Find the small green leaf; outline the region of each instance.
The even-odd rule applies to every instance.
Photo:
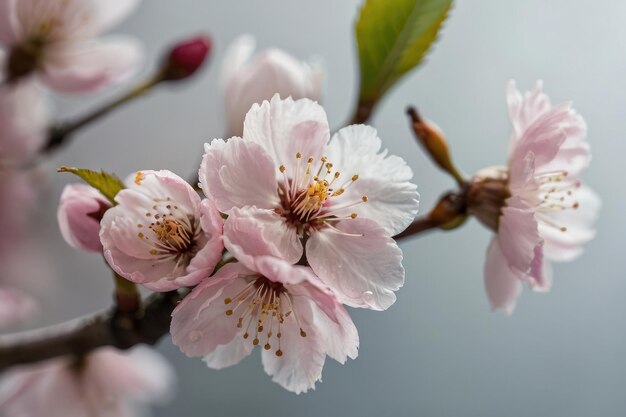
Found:
[[[374,105],[385,93],[391,87],[408,72],[422,63],[448,14],[453,0],[365,0],[355,27],[361,71],[361,85],[360,102]]]
[[[57,172],[68,172],[78,176],[91,186],[95,188],[115,205],[116,203],[114,199],[118,192],[125,188],[123,182],[116,176],[102,171],[98,172],[87,169],[68,167],[60,167]]]

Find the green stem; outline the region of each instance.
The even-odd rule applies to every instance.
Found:
[[[136,284],[133,283],[115,273],[114,274],[116,311],[126,314],[131,314],[137,312],[141,306],[140,296]]]

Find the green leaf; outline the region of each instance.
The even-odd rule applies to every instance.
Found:
[[[408,72],[422,63],[448,14],[453,0],[365,0],[355,27],[361,71],[361,88],[360,99],[361,103],[375,104],[384,94],[391,87]]]
[[[78,176],[88,184],[96,189],[115,205],[117,204],[114,199],[118,192],[125,188],[124,184],[117,176],[101,171],[100,172],[87,169],[68,167],[60,167],[57,172],[68,172]]]

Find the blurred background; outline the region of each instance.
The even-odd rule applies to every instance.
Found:
[[[624,242],[626,202],[619,181],[626,154],[626,103],[625,2],[580,0],[458,1],[428,62],[389,94],[372,122],[392,153],[402,155],[414,169],[424,212],[453,183],[424,157],[412,139],[403,110],[411,103],[442,127],[450,141],[457,164],[468,174],[486,166],[505,163],[510,128],[505,101],[506,82],[513,77],[524,90],[540,77],[554,102],[571,99],[588,124],[594,160],[584,180],[600,193],[604,203],[596,237],[580,260],[555,267],[555,283],[551,294],[524,293],[512,318],[490,310],[481,282],[484,256],[490,233],[474,221],[452,233],[434,232],[422,238],[402,242],[407,278],[396,304],[385,313],[350,310],[361,336],[360,357],[341,366],[329,359],[315,391],[297,396],[282,389],[263,373],[258,351],[236,367],[220,371],[209,370],[199,359],[187,359],[165,338],[159,348],[177,368],[179,383],[175,401],[154,411],[156,416],[378,416],[623,416],[626,411],[626,325]],[[49,325],[110,306],[112,283],[108,269],[97,255],[77,252],[63,242],[54,216],[62,187],[75,178],[53,172],[60,165],[101,168],[124,175],[138,169],[169,169],[187,178],[197,169],[204,142],[224,134],[225,124],[217,80],[218,69],[226,44],[243,32],[255,35],[260,49],[275,45],[300,58],[321,57],[328,71],[324,101],[332,127],[341,127],[352,113],[358,81],[352,25],[360,2],[353,0],[269,0],[259,1],[149,0],[116,31],[137,36],[145,42],[151,63],[170,42],[197,32],[211,32],[216,46],[210,68],[192,81],[159,90],[85,130],[46,165],[50,186],[33,221],[37,244],[44,252],[28,262],[52,260],[39,274],[52,276],[37,326]],[[55,98],[56,112],[61,118],[81,114],[106,97],[100,96]]]

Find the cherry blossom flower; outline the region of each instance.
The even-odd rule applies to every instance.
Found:
[[[291,265],[283,260],[270,256],[252,256],[245,253],[242,247],[225,237],[225,247],[239,262],[225,265],[212,277],[204,280],[177,306],[172,315],[171,333],[174,343],[189,356],[203,356],[209,368],[220,369],[237,364],[252,352],[254,346],[263,347],[262,360],[265,372],[283,387],[298,394],[314,387],[315,382],[321,379],[321,372],[327,355],[343,364],[349,358],[357,358],[359,340],[357,331],[346,310],[323,285],[308,267]],[[268,242],[260,241],[258,249],[262,252],[269,252]],[[249,237],[245,234],[231,233],[241,242]]]
[[[276,94],[269,102],[253,106],[246,116],[243,138],[233,137],[228,142],[218,139],[205,146],[205,154],[199,173],[201,186],[207,197],[215,202],[217,208],[229,216],[227,222],[234,223],[251,237],[243,244],[247,253],[259,254],[252,241],[269,241],[273,243],[273,254],[295,264],[305,255],[312,269],[323,282],[332,288],[341,303],[356,307],[366,307],[379,310],[388,308],[396,299],[394,292],[405,282],[401,251],[391,237],[407,228],[418,210],[418,195],[415,184],[411,184],[412,172],[401,157],[388,155],[383,151],[376,130],[368,126],[356,125],[342,129],[329,141],[329,128],[325,113],[321,106],[307,99],[282,101]]]
[[[233,41],[227,50],[222,65],[220,78],[229,135],[242,136],[244,117],[252,105],[270,99],[277,93],[284,97],[290,96],[294,99],[307,98],[320,101],[325,71],[320,62],[308,62],[300,61],[279,49],[273,48],[265,50],[253,56],[256,42],[251,35],[243,35]]]
[[[66,92],[92,91],[122,80],[131,74],[140,62],[141,48],[135,40],[124,37],[117,37],[99,40],[95,36],[115,25],[135,8],[140,0],[0,0],[0,44],[6,48],[9,54],[5,67],[8,80],[13,81],[37,73],[44,83],[57,91]]]
[[[154,291],[170,291],[181,287],[194,285],[210,275],[222,254],[222,218],[209,201],[202,201],[193,188],[178,176],[168,171],[139,171],[129,183],[129,188],[120,191],[115,198],[118,205],[106,211],[101,223],[100,236],[107,262],[117,273],[133,282],[141,284]]]
[[[538,82],[532,91],[522,95],[511,81],[508,91],[509,114],[513,124],[512,143],[507,167],[498,167],[482,170],[474,177],[472,187],[476,188],[478,208],[470,206],[470,210],[485,224],[497,231],[489,247],[485,267],[485,283],[488,297],[493,308],[512,312],[521,289],[521,282],[526,282],[535,291],[548,291],[551,285],[552,275],[549,261],[570,261],[582,253],[582,245],[594,236],[593,226],[600,204],[599,198],[579,181],[579,175],[589,164],[590,154],[586,136],[587,129],[584,120],[568,103],[552,106],[548,97],[542,90],[542,83]]]
[[[67,358],[54,359],[42,364],[19,368],[6,374],[0,382],[0,414],[13,417],[45,416],[50,417],[83,417],[87,416],[110,417],[130,417],[142,415],[147,403],[162,403],[170,397],[174,374],[168,363],[154,351],[145,347],[137,347],[129,352],[122,352],[110,347],[105,347],[92,352],[82,360],[71,360]]]
[[[0,86],[0,171],[10,167],[24,163],[36,153],[44,143],[49,115],[48,103],[37,83],[31,81],[9,86]],[[0,68],[5,60],[2,51],[0,51]],[[4,82],[4,77],[0,70],[0,85]]]
[[[82,184],[72,184],[66,186],[62,193],[57,213],[57,218],[62,235],[67,243],[74,248],[95,252],[102,252],[102,246],[99,235],[100,227],[100,223],[105,211],[112,207],[111,202],[106,199],[101,193],[94,188],[90,186]]]

